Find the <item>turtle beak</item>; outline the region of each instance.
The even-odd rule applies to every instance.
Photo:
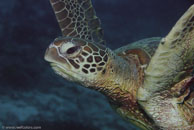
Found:
[[[48,52],[49,48],[47,48],[45,53],[44,58],[47,62],[48,60]]]
[[[63,57],[59,56],[58,52],[57,48],[58,50],[58,48],[51,46],[49,46],[46,51],[45,54],[44,59],[52,64],[53,63],[63,66],[65,66],[69,68],[70,67],[68,63],[67,64],[67,60]]]
[[[51,62],[56,62],[55,59],[58,55],[57,52],[56,48],[52,48],[54,47],[50,48],[47,48],[44,58],[46,61]]]

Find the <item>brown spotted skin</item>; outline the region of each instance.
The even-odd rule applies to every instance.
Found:
[[[57,38],[50,46],[47,50],[46,55],[46,56],[51,58],[53,59],[49,62],[56,62],[62,64],[66,64],[73,67],[74,71],[78,71],[79,70],[83,72],[83,74],[95,73],[100,72],[102,71],[106,64],[107,60],[107,50],[103,45],[97,44],[95,45],[89,41],[81,40],[83,39],[73,38],[66,38],[60,37],[62,38]],[[63,52],[62,51],[64,50],[61,49],[65,49],[67,51]],[[62,48],[64,47],[68,46],[67,47],[69,48]],[[64,61],[60,60],[63,59]],[[76,55],[74,54],[75,52],[76,54]]]
[[[63,36],[81,38],[85,40],[91,40],[89,41],[105,44],[105,42],[103,38],[103,32],[99,18],[97,17],[90,0],[50,0],[50,2],[52,6],[55,13],[56,17],[61,29]]]
[[[145,60],[143,56],[143,51],[140,51],[140,56],[138,57],[131,55],[131,60],[127,61],[129,56],[127,51],[127,55],[119,56],[115,55],[111,50],[106,48],[102,45],[99,44],[105,44],[103,37],[103,31],[100,26],[100,20],[96,16],[95,12],[91,4],[91,0],[50,0],[51,4],[53,8],[62,32],[64,37],[56,39],[50,46],[47,50],[45,55],[45,59],[50,62],[52,67],[56,73],[67,79],[72,81],[77,82],[85,86],[90,88],[95,89],[105,94],[110,100],[111,104],[116,104],[116,110],[122,116],[128,120],[132,123],[144,129],[151,129],[152,122],[139,107],[136,100],[136,94],[137,88],[142,80],[143,72],[142,74],[142,69],[139,68],[140,62],[147,63],[148,58],[146,56]],[[128,78],[123,81],[123,77],[133,77],[133,80]],[[118,65],[118,63],[123,63],[124,67]],[[134,82],[137,78],[139,83]],[[64,45],[68,46],[64,49],[63,47]],[[115,80],[117,82],[115,85]],[[122,86],[124,88],[119,88]],[[131,64],[129,68],[129,64]]]
[[[143,129],[150,129],[154,128],[153,122],[145,113],[139,106],[137,102],[136,95],[138,87],[142,84],[144,72],[143,71],[144,69],[140,67],[146,60],[142,63],[141,57],[144,52],[139,50],[137,51],[132,50],[125,53],[125,55],[118,55],[109,49],[100,44],[93,44],[92,42],[77,38],[68,38],[62,37],[56,39],[49,47],[45,55],[45,59],[50,62],[52,66],[56,73],[60,75],[66,79],[83,85],[89,88],[94,89],[106,95],[111,103],[119,114],[130,122],[138,126]],[[144,58],[149,58],[146,54]]]

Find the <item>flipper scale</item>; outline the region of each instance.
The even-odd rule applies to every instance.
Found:
[[[103,38],[103,29],[101,28],[101,24],[100,20],[96,15],[95,11],[92,5],[91,0],[50,0],[50,2],[52,6],[54,11],[61,30],[63,36],[68,37],[82,38],[82,39],[91,41],[97,43],[105,44],[105,42]]]

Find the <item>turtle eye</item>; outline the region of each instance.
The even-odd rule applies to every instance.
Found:
[[[76,47],[72,47],[68,49],[67,49],[66,53],[68,54],[72,54],[78,51],[80,48],[79,46],[74,46]]]
[[[73,57],[77,56],[80,52],[81,51],[81,47],[77,45],[72,44],[74,43],[69,42],[68,43],[64,43],[60,48],[60,51],[62,55],[69,57]]]

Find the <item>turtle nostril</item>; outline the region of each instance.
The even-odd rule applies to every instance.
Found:
[[[69,48],[66,52],[68,54],[72,54],[79,50],[80,47],[78,46],[73,47]]]

